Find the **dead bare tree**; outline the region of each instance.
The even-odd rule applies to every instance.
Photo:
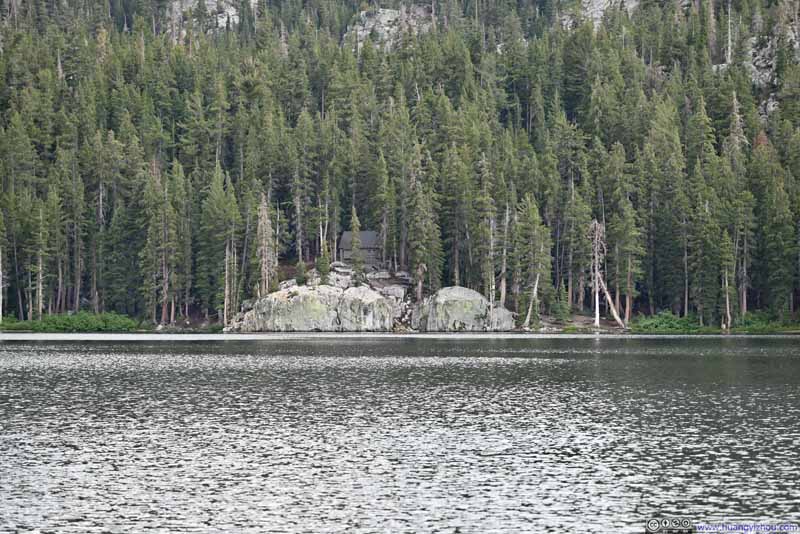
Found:
[[[608,307],[617,323],[620,327],[625,328],[625,324],[621,319],[614,304],[614,300],[609,292],[603,279],[601,269],[607,249],[605,239],[605,226],[597,220],[593,220],[590,225],[589,232],[592,243],[592,282],[594,305],[594,327],[600,327],[600,290],[604,294]]]

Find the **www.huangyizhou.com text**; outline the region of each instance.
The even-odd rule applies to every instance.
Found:
[[[698,522],[694,522],[694,528],[696,532],[716,532],[720,533],[725,532],[746,532],[752,534],[763,533],[800,532],[800,524],[794,523],[758,523],[736,522],[712,522],[706,523]]]

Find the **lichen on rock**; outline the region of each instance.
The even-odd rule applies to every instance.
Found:
[[[391,331],[400,312],[400,307],[395,299],[385,297],[366,286],[351,287],[347,289],[325,285],[316,286],[295,286],[272,293],[258,300],[252,305],[252,309],[239,315],[227,330],[233,332],[300,332],[315,331],[332,332],[341,331],[352,332],[367,331],[372,332]]]
[[[491,308],[488,300],[476,291],[462,287],[445,287],[432,295],[416,306],[412,316],[412,327],[417,330],[431,332],[507,331],[512,330],[514,326],[512,313],[499,305]]]

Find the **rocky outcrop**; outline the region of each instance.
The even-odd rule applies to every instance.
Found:
[[[354,48],[363,46],[364,42],[371,37],[373,41],[387,49],[391,48],[398,42],[403,34],[419,35],[428,31],[433,27],[433,18],[430,7],[415,5],[410,7],[402,6],[399,10],[379,8],[360,12],[355,21],[348,29],[343,39],[344,44],[352,43]]]
[[[606,11],[618,8],[624,8],[630,14],[639,5],[639,0],[581,0],[575,7],[568,9],[562,14],[561,23],[564,28],[570,28],[579,20],[591,20],[594,26],[597,27],[601,24]]]
[[[489,301],[476,291],[462,287],[446,287],[433,294],[416,307],[412,316],[412,327],[417,330],[431,332],[509,331],[515,327],[511,312],[501,307],[497,306],[490,310]]]
[[[206,0],[206,8],[211,22],[210,23],[211,28],[215,28],[224,29],[229,24],[233,26],[239,23],[239,10],[241,6],[240,0]],[[173,35],[182,37],[185,33],[185,28],[189,13],[195,10],[199,0],[172,0],[169,4],[168,18]],[[251,9],[255,12],[256,8],[257,0],[250,0]]]
[[[400,316],[401,309],[397,300],[385,297],[365,285],[343,289],[327,285],[318,286],[295,286],[275,292],[254,302],[251,310],[239,315],[227,330],[233,332],[296,332],[319,331],[329,332],[392,331],[396,318]]]

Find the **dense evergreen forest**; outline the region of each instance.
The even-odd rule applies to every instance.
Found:
[[[707,325],[732,325],[756,308],[788,320],[800,304],[800,71],[796,47],[798,2],[769,0],[641,1],[635,9],[609,8],[600,24],[564,14],[577,7],[560,0],[433,0],[430,31],[403,34],[393,46],[344,37],[360,11],[377,7],[345,0],[274,0],[242,3],[224,23],[200,0],[175,21],[167,0],[1,0],[0,5],[0,147],[2,175],[0,231],[3,312],[24,320],[74,310],[115,311],[164,323],[206,316],[225,323],[246,299],[274,290],[279,280],[317,266],[323,273],[335,258],[337,236],[354,226],[378,231],[391,269],[408,271],[429,292],[445,285],[465,285],[518,312],[520,322],[558,306],[589,310],[595,275],[601,274],[622,320],[667,309]],[[754,84],[751,47],[770,50],[771,78]]]

